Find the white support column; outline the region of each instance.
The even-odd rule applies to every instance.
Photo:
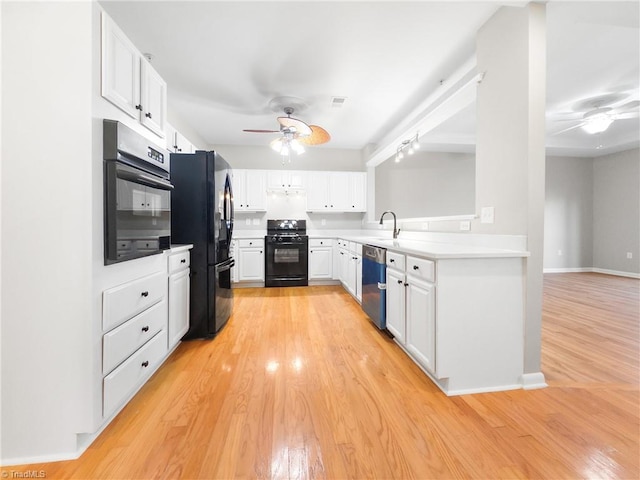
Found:
[[[544,377],[540,371],[541,354],[542,264],[544,219],[545,124],[546,47],[545,4],[531,3],[523,7],[503,7],[479,30],[477,38],[478,71],[486,73],[477,93],[476,200],[477,218],[473,230],[479,233],[527,235],[530,254],[526,267],[526,306],[524,332],[524,384],[527,389],[544,385]],[[482,223],[482,208],[493,208],[491,223]]]

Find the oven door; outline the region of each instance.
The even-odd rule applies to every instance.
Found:
[[[308,242],[285,242],[267,243],[265,263],[265,286],[295,285],[306,285],[308,277]]]
[[[106,161],[105,169],[105,265],[124,261],[159,253],[170,247],[171,212],[170,192],[173,186],[161,178],[128,165],[115,161]]]

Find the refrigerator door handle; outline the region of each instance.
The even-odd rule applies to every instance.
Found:
[[[225,189],[224,196],[225,202],[224,209],[225,219],[227,227],[228,241],[230,242],[232,239],[233,228],[234,218],[234,205],[233,194],[230,175],[231,174],[227,173],[225,184]]]
[[[228,270],[234,266],[235,264],[235,259],[231,258],[214,266],[217,273],[222,272]]]

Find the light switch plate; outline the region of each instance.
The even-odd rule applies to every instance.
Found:
[[[254,226],[258,226],[260,223],[260,219],[258,218],[254,218],[253,220],[253,224]]]
[[[245,224],[248,226],[252,225],[251,224],[251,220],[252,219],[249,218],[245,219]]]
[[[481,212],[481,223],[489,224],[493,224],[494,222],[494,207],[482,207]]]

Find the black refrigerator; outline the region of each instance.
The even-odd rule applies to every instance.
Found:
[[[230,248],[233,229],[234,210],[231,177],[231,167],[220,155],[212,151],[198,151],[192,154],[171,154],[170,163],[170,171],[171,181],[174,186],[171,196],[171,243],[176,244],[194,244],[191,254],[190,303],[190,328],[182,339],[211,338],[225,325],[232,313],[233,301],[233,293],[231,287],[231,269],[234,265],[234,259],[230,257]]]

